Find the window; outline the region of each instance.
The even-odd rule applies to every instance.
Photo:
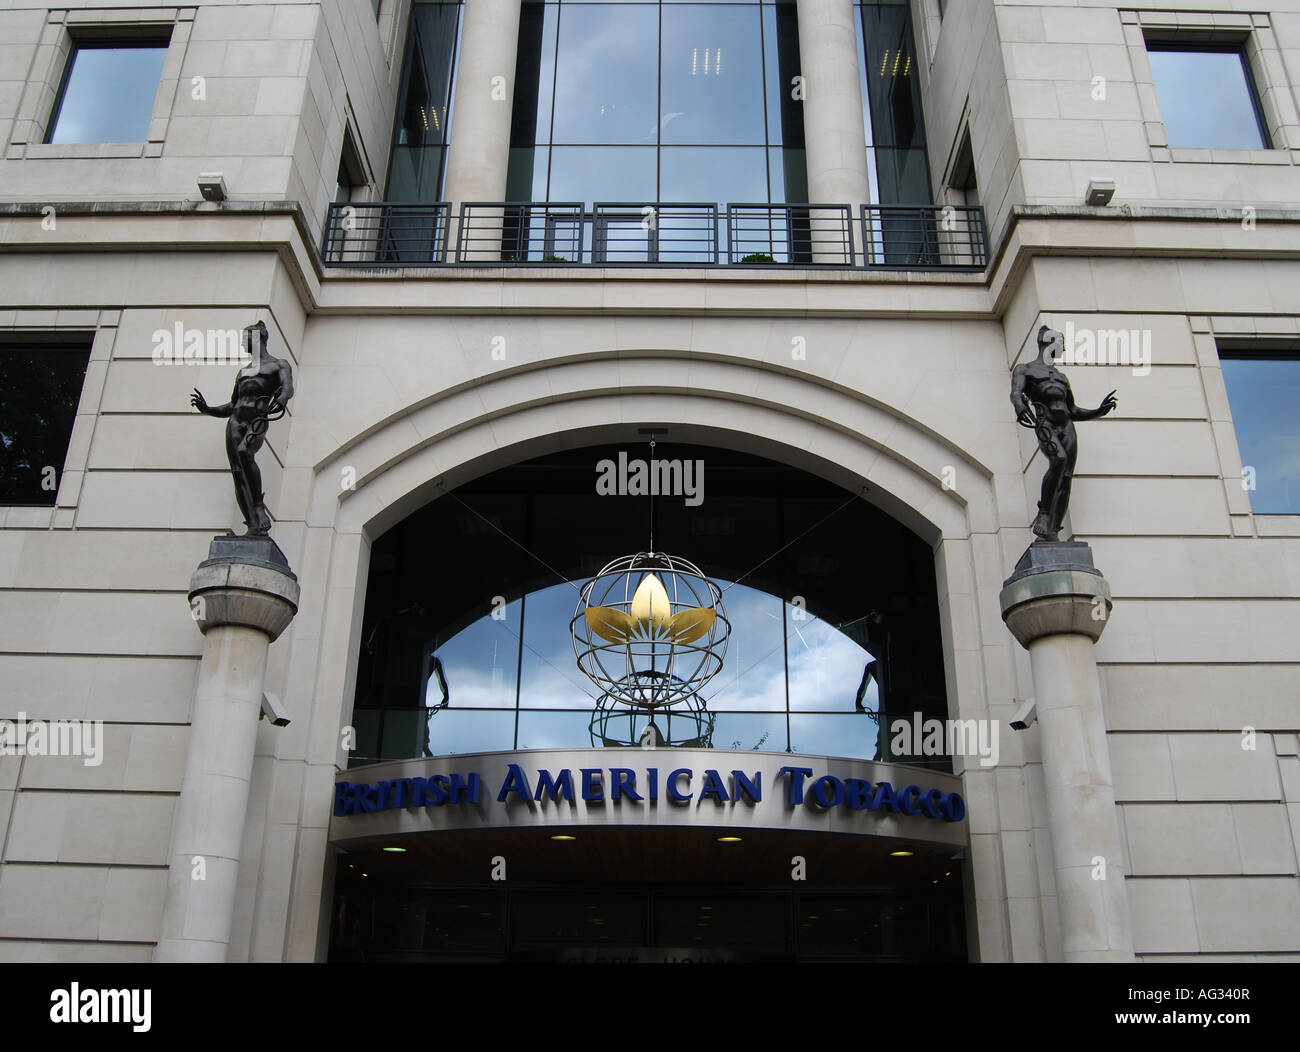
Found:
[[[926,543],[867,503],[796,469],[726,450],[673,444],[665,455],[708,471],[707,494],[698,508],[672,497],[600,495],[596,490],[597,464],[616,463],[626,447],[583,448],[501,468],[431,502],[378,539],[372,548],[353,719],[358,738],[350,763],[518,748],[576,748],[639,744],[653,719],[661,744],[859,757],[946,768],[946,757],[895,753],[890,719],[945,718],[947,707],[932,553]],[[582,586],[614,556],[645,549],[652,513],[654,542],[692,558],[721,588],[730,631],[722,667],[701,691],[653,709],[614,702],[579,669],[571,627]],[[641,568],[625,588],[614,573],[600,578],[596,601],[634,594],[648,571]],[[621,651],[612,650],[604,672],[616,674]]]
[[[1149,40],[1147,44],[1149,61],[1169,145],[1178,148],[1270,149],[1271,145],[1253,79],[1241,45],[1182,44]]]
[[[956,205],[975,206],[979,204],[978,190],[973,159],[973,151],[968,127],[958,148],[953,164],[949,183],[951,203]]]
[[[1221,364],[1243,467],[1243,483],[1250,495],[1252,511],[1256,514],[1300,514],[1300,420],[1294,409],[1300,402],[1300,356],[1294,352],[1274,352],[1255,350],[1229,351],[1220,348]]]
[[[358,191],[366,188],[368,182],[364,174],[364,169],[350,129],[345,129],[344,138],[340,151],[339,165],[333,199],[336,202],[348,202],[353,200]]]
[[[796,6],[789,0],[744,0],[721,3],[597,3],[530,0],[522,5],[507,191],[510,200],[564,202],[693,202],[708,204],[807,201],[801,103],[790,96],[789,84],[799,70]]]
[[[896,3],[863,2],[856,5],[858,28],[859,67],[872,202],[883,204],[930,204],[931,197],[918,68],[913,44],[910,6]]]
[[[392,202],[425,203],[439,201],[442,190],[454,69],[460,21],[460,3],[420,2],[412,6],[401,94],[398,103],[386,198]]]
[[[149,40],[75,41],[48,126],[46,142],[56,144],[126,142],[142,142],[147,139],[168,46],[167,38],[154,38]]]
[[[54,506],[89,358],[89,347],[83,344],[0,344],[0,504]]]

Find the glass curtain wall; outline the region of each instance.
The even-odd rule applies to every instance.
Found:
[[[681,497],[597,494],[598,463],[646,456],[645,449],[598,448],[555,455],[495,472],[431,503],[376,540],[372,552],[353,724],[358,735],[352,763],[510,749],[580,747],[638,740],[648,720],[604,728],[596,718],[600,689],[578,669],[570,628],[582,584],[613,558],[649,549],[652,515],[655,549],[693,561],[720,587],[731,628],[723,668],[700,692],[704,712],[693,718],[694,700],[655,717],[661,740],[709,747],[890,759],[890,741],[877,728],[895,717],[947,718],[933,554],[928,545],[873,506],[815,477],[768,461],[711,448],[661,445],[656,456],[701,463],[707,483],[699,506],[687,506]],[[945,758],[907,759],[944,767]]]
[[[754,203],[807,201],[802,114],[791,84],[799,69],[797,25],[794,0],[720,3],[590,3],[573,0],[525,0],[522,7],[507,195],[512,201]]]

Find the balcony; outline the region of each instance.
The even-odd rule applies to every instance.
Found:
[[[981,272],[989,261],[985,221],[982,207],[926,205],[859,205],[857,217],[846,204],[730,204],[724,208],[710,203],[598,202],[589,208],[580,202],[466,202],[453,217],[451,204],[339,203],[330,205],[321,252],[326,266],[373,269],[457,266],[604,267],[707,267],[726,266],[957,271]]]

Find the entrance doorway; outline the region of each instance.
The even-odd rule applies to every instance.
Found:
[[[720,844],[718,837],[733,830],[585,828],[416,835],[338,856],[330,961],[617,963],[807,961],[966,961],[960,864],[950,851],[873,837],[750,832],[741,839]],[[795,880],[791,859],[803,858],[802,879]]]

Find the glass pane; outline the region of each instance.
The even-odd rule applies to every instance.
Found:
[[[781,144],[795,148],[804,147],[803,102],[794,97],[794,79],[801,71],[796,7],[792,5],[763,6],[764,50],[768,129],[768,140],[771,145]]]
[[[580,711],[558,712],[521,711],[519,717],[518,741],[517,748],[524,749],[588,748],[593,744],[589,729],[593,715],[591,709]]]
[[[394,146],[387,196],[387,200],[396,203],[431,203],[440,200],[442,166],[444,148],[440,146]]]
[[[356,735],[354,748],[349,752],[348,767],[369,764],[378,761],[380,757],[379,748],[379,731],[382,714],[380,710],[356,709],[353,714],[352,725]]]
[[[661,152],[661,190],[664,201],[715,203],[720,205],[730,202],[765,202],[769,200],[764,149],[758,148],[738,148],[664,147]]]
[[[656,201],[655,148],[603,148],[557,147],[552,149],[550,186],[547,201],[577,201],[591,204],[597,201]]]
[[[662,19],[662,99],[661,142],[682,144],[764,144],[765,126],[760,9],[756,6],[691,5],[664,8]]]
[[[478,619],[445,642],[436,642],[424,672],[424,704],[429,707],[442,705],[444,685],[449,705],[456,709],[514,707],[516,696],[521,602],[517,600],[501,608],[506,617],[499,621],[488,615]]]
[[[559,20],[553,143],[652,143],[656,142],[658,79],[657,71],[658,7],[650,5],[564,5]]]
[[[551,708],[588,709],[594,702],[596,691],[592,683],[576,666],[570,626],[580,592],[568,582],[530,593],[525,600],[524,635],[520,698],[521,708]]]
[[[718,712],[714,716],[711,738],[713,748],[763,751],[768,752],[783,752],[787,750],[786,715],[784,711],[768,713],[744,713]],[[674,735],[679,733],[674,726]]]
[[[398,117],[395,132],[395,144],[416,146],[443,143],[447,137],[452,65],[456,44],[459,14],[459,4],[417,4],[412,13],[404,72],[405,80],[397,111]]]
[[[865,53],[862,73],[865,79],[867,91],[864,103],[869,111],[869,142],[878,146],[909,147],[924,145],[924,135],[918,73],[913,50],[909,7],[905,5],[891,6],[865,4],[861,6]]]
[[[867,650],[835,627],[802,609],[786,604],[786,617],[790,704],[791,710],[853,712],[857,703],[857,695],[866,668],[874,659]],[[864,708],[874,711],[878,709],[878,674],[873,670],[862,699]]]
[[[807,190],[806,155],[803,149],[786,148],[769,150],[769,173],[771,199],[772,203],[806,203],[808,199]]]
[[[515,947],[519,949],[565,947],[575,948],[605,945],[636,947],[644,945],[645,903],[639,894],[627,894],[593,889],[585,892],[520,892],[511,901]]]
[[[514,748],[515,712],[511,711],[432,709],[419,711],[418,715],[427,716],[428,742],[428,755],[434,756],[489,751],[505,751]],[[422,737],[415,750],[402,754],[411,757],[424,755]],[[386,715],[391,717],[394,711],[390,710]],[[385,733],[385,745],[389,736]]]
[[[78,47],[74,54],[63,97],[47,141],[54,143],[144,142],[147,137],[163,66],[168,48],[166,44],[136,47]]]
[[[556,35],[558,20],[558,5],[537,3],[522,5],[516,66],[511,135],[511,145],[520,147],[549,142],[556,62]]]
[[[875,150],[879,193],[878,202],[884,204],[928,204],[930,200],[929,181],[925,149],[902,150],[879,148]]]
[[[416,927],[422,948],[429,951],[457,953],[485,953],[500,952],[504,939],[504,896],[497,892],[478,892],[461,889],[436,888],[429,891],[413,888],[409,893],[412,901],[402,915],[402,921]]]
[[[782,954],[788,946],[789,901],[785,896],[738,893],[719,895],[703,892],[662,892],[656,895],[654,914],[656,945],[664,947],[714,947]]]
[[[877,725],[866,713],[847,715],[813,715],[792,713],[790,717],[791,751],[808,755],[870,759],[875,758],[877,747]]]
[[[718,581],[724,590],[724,601],[731,629],[724,667],[706,688],[709,710],[739,710],[784,711],[786,704],[782,626],[782,604],[779,598],[743,585],[726,586],[726,582]],[[751,742],[740,747],[750,748]]]
[[[509,201],[546,201],[546,180],[549,152],[546,147],[522,147],[510,149],[506,196]]]
[[[0,346],[0,504],[54,505],[90,354],[88,348]]]
[[[1221,363],[1243,467],[1254,468],[1254,490],[1249,490],[1252,510],[1257,514],[1300,514],[1300,420],[1296,414],[1296,406],[1300,404],[1300,359],[1278,360],[1224,358]]]
[[[1237,51],[1194,51],[1150,50],[1149,57],[1162,117],[1171,147],[1260,149],[1270,147],[1263,134],[1256,114],[1253,90],[1241,54]]]

